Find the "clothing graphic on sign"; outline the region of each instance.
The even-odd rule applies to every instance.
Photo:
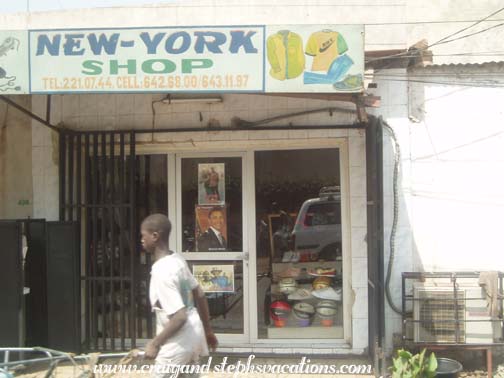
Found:
[[[267,57],[271,67],[270,74],[274,79],[281,80],[292,79],[301,75],[305,67],[305,58],[303,52],[303,42],[301,36],[288,30],[282,30],[268,37],[267,42]]]
[[[346,52],[348,49],[347,43],[341,34],[335,31],[329,30],[324,30],[314,33],[310,36],[306,46],[306,54],[314,57],[311,70],[314,71],[328,71],[331,64],[338,56]]]
[[[334,88],[339,91],[348,92],[355,92],[362,91],[363,89],[363,79],[361,74],[357,74],[355,75],[347,75],[342,81],[336,82],[333,85]]]
[[[209,227],[207,231],[206,231],[198,238],[197,243],[198,251],[202,252],[211,251],[225,251],[227,248],[227,242],[223,235],[218,231],[212,227]]]
[[[340,80],[349,70],[353,64],[353,60],[346,54],[344,54],[335,59],[331,64],[327,73],[328,74],[324,74],[312,72],[305,72],[303,76],[303,80],[304,84],[332,84]]]
[[[192,290],[198,287],[198,282],[191,273],[184,258],[176,252],[163,257],[155,262],[152,267],[149,297],[152,308],[156,315],[156,334],[161,333],[169,321],[169,317],[185,307],[187,311],[187,320],[179,331],[174,335],[161,347],[156,359],[156,365],[166,364],[167,361],[175,361],[179,364],[188,364],[198,361],[200,357],[208,355],[208,348],[202,323],[193,302]]]

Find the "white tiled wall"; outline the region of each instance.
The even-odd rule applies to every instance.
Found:
[[[224,127],[231,127],[231,119],[236,116],[249,121],[255,121],[278,115],[323,108],[333,105],[353,109],[352,105],[341,103],[335,104],[327,101],[285,98],[273,96],[249,95],[224,95],[224,102],[210,105],[200,104],[185,104],[169,105],[158,102],[164,95],[55,95],[52,99],[52,122],[71,129],[80,130],[125,129],[151,129],[153,124],[152,106],[156,107],[154,128],[206,127],[210,119]],[[331,138],[344,138],[348,144],[349,184],[350,188],[350,241],[351,255],[350,272],[352,289],[354,294],[352,311],[351,337],[353,344],[352,353],[362,353],[368,344],[367,301],[366,190],[365,135],[363,131],[344,129],[320,130],[306,130],[240,131],[217,131],[140,134],[138,140],[147,144],[165,143],[170,148],[174,147],[194,150],[217,147],[224,149],[234,146],[229,142],[254,141],[264,147],[282,140],[296,142],[301,147],[309,147],[311,141],[327,140]],[[57,151],[57,145],[45,129],[33,127],[34,148],[38,149],[37,158],[33,158],[33,170],[37,185],[35,205],[35,216],[57,219],[58,183],[58,168],[50,156]],[[348,125],[357,121],[352,114],[323,112],[290,118],[267,124],[312,126],[321,125]],[[43,112],[45,105],[45,98],[33,96],[34,107]],[[322,353],[329,353],[327,348]]]

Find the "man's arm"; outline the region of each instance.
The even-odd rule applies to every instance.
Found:
[[[187,309],[183,307],[171,316],[169,316],[169,321],[165,326],[162,332],[160,333],[152,340],[146,345],[145,352],[145,358],[152,359],[156,358],[161,346],[165,344],[167,340],[177,333],[180,330],[187,320]]]
[[[210,324],[210,318],[208,305],[206,297],[203,291],[199,285],[192,291],[193,295],[199,315],[203,325],[205,332],[207,343],[211,351],[215,351],[218,345],[218,341],[214,333]]]

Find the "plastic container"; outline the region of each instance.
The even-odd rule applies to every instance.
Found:
[[[331,318],[321,318],[321,322],[322,326],[327,327],[332,327],[334,323],[333,319]]]
[[[455,360],[446,358],[437,358],[438,368],[437,367],[436,377],[449,378],[455,378],[459,377],[459,373],[461,372],[463,368],[462,364]]]
[[[274,326],[277,327],[285,327],[286,323],[287,323],[287,319],[284,319],[280,318],[278,319],[274,319]]]

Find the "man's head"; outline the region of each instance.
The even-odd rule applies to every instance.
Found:
[[[210,210],[210,211],[208,215],[209,221],[210,226],[216,229],[217,231],[221,232],[224,225],[224,216],[223,211],[221,208],[215,207]]]
[[[141,242],[144,249],[149,252],[154,252],[155,248],[160,245],[164,245],[168,246],[168,242],[171,229],[171,223],[165,215],[161,214],[152,214],[144,219],[141,226],[141,236],[142,234]]]

